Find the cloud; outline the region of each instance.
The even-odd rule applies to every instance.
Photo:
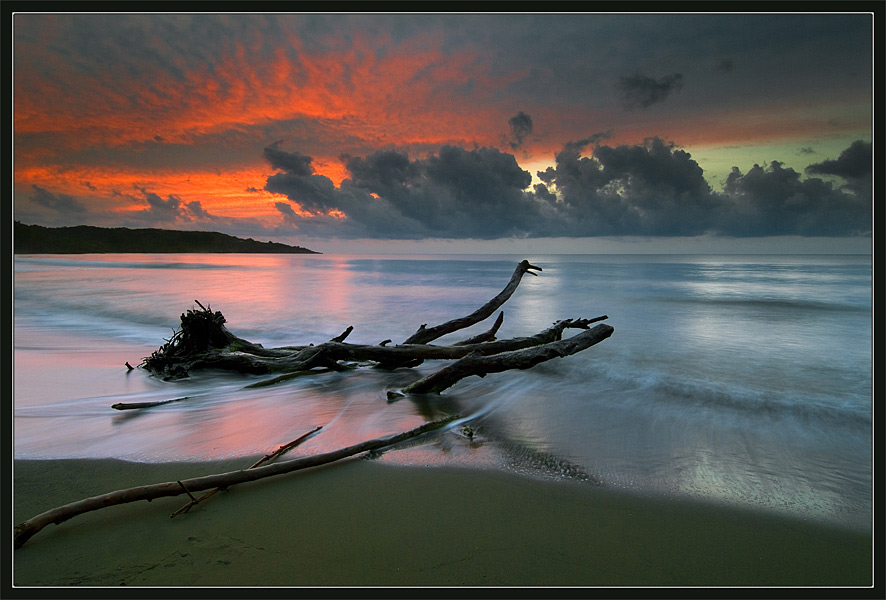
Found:
[[[282,170],[294,175],[307,176],[313,174],[312,158],[301,154],[297,152],[289,153],[277,149],[282,140],[272,144],[264,149],[264,158],[276,169]]]
[[[682,74],[678,73],[667,75],[657,80],[639,73],[620,78],[619,87],[622,93],[623,105],[624,110],[632,110],[636,108],[641,108],[645,109],[651,106],[662,102],[674,91],[681,90],[683,83]]]
[[[275,207],[283,216],[285,223],[297,227],[298,223],[298,217],[290,203],[279,201],[275,203]]]
[[[413,239],[420,237],[480,238],[489,239],[519,235],[531,229],[542,207],[529,189],[531,174],[520,168],[513,155],[485,147],[469,151],[453,146],[443,146],[437,154],[415,160],[395,151],[378,151],[366,157],[349,157],[345,165],[350,176],[337,188],[328,178],[298,170],[274,174],[267,179],[266,191],[284,195],[304,209],[320,217],[328,216],[332,210],[344,212],[351,233],[377,237]],[[317,224],[326,225],[309,217],[299,217],[298,226],[302,231]],[[277,164],[289,164],[283,156]]]
[[[525,138],[533,132],[533,124],[531,116],[521,111],[516,116],[509,118],[509,123],[512,139],[510,143],[511,148],[515,150],[521,147]]]
[[[204,210],[200,201],[191,201],[186,204],[187,213],[194,218],[198,220],[211,220],[214,218],[211,214]]]
[[[872,144],[857,140],[848,148],[842,152],[837,160],[826,160],[820,163],[809,165],[806,169],[807,173],[823,175],[833,175],[841,177],[849,181],[855,181],[867,179],[872,176]]]
[[[565,153],[580,154],[583,149],[588,145],[595,144],[602,140],[611,138],[614,132],[610,130],[605,132],[598,132],[579,140],[569,141],[564,144],[562,152],[560,154]]]
[[[185,202],[177,195],[169,194],[165,199],[159,195],[144,188],[138,188],[142,196],[125,195],[131,200],[137,202],[147,202],[147,208],[127,213],[126,225],[141,227],[173,227],[177,225],[190,225],[202,223],[210,224],[214,227],[223,226],[236,226],[238,220],[221,218],[206,211],[199,200]]]
[[[54,194],[36,184],[32,184],[32,188],[35,192],[30,198],[33,202],[54,212],[66,215],[78,215],[88,213],[86,206],[72,196],[65,194]]]
[[[734,167],[722,192],[715,192],[705,180],[703,170],[687,151],[657,137],[649,138],[642,145],[599,146],[612,132],[600,132],[566,144],[555,157],[557,165],[537,174],[542,182],[532,186],[530,174],[519,167],[513,155],[489,148],[470,150],[444,145],[437,153],[417,160],[395,150],[379,151],[364,157],[345,157],[348,175],[337,188],[328,178],[304,171],[300,165],[310,163],[310,158],[295,152],[296,161],[277,155],[279,165],[293,165],[293,170],[269,176],[266,190],[284,195],[301,210],[284,201],[276,204],[286,226],[298,228],[301,234],[394,239],[445,238],[496,239],[518,237],[663,236],[693,236],[711,233],[732,236],[788,235],[814,236],[865,235],[871,231],[869,198],[851,188],[841,189],[818,178],[802,179],[799,173],[774,160],[766,169],[757,165],[745,175]],[[855,151],[846,151],[839,168],[829,164],[818,168],[835,170],[855,163]],[[583,148],[597,143],[588,157],[582,155]]]
[[[556,190],[561,200],[560,219],[573,235],[700,235],[713,227],[713,217],[723,208],[724,200],[714,194],[704,178],[702,169],[689,154],[658,138],[649,138],[643,145],[610,147],[597,146],[590,157],[582,157],[579,152],[580,145],[574,142],[566,144],[563,151],[556,155],[556,165],[539,174],[540,178]]]
[[[773,161],[767,168],[756,165],[744,175],[734,166],[724,186],[724,193],[732,205],[732,210],[718,223],[717,232],[729,235],[748,235],[759,236],[782,235],[820,236],[865,235],[872,233],[872,217],[870,197],[862,194],[836,189],[832,183],[816,178],[802,180],[799,173],[777,161]]]
[[[162,221],[174,221],[179,214],[179,210],[181,203],[181,199],[174,195],[168,195],[166,201],[153,192],[149,192],[142,188],[141,191],[150,208],[146,211],[152,217]]]
[[[734,60],[730,58],[725,58],[718,63],[717,67],[717,71],[724,73],[728,73],[734,70],[735,67]]]

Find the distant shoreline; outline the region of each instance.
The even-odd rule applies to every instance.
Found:
[[[292,246],[276,242],[262,242],[251,239],[244,239],[217,232],[201,231],[184,231],[148,228],[144,229],[116,228],[106,228],[91,226],[81,226],[53,228],[14,222],[14,254],[163,253],[240,253],[317,254],[321,253],[299,246]]]

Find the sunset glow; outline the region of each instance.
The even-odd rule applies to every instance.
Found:
[[[578,151],[570,160],[597,160],[597,147],[650,149],[653,138],[669,144],[671,158],[717,156],[714,162],[695,165],[716,197],[682,209],[745,202],[721,186],[734,167],[743,173],[775,161],[792,169],[798,187],[822,164],[832,165],[857,141],[867,153],[873,136],[870,14],[814,15],[598,15],[405,15],[19,14],[14,17],[14,199],[16,220],[53,226],[80,224],[208,229],[280,240],[457,238],[590,237],[605,235],[750,235],[755,223],[722,224],[703,218],[683,232],[663,226],[671,217],[644,224],[623,216],[609,225],[600,223],[606,189],[621,189],[620,210],[633,215],[645,200],[624,195],[636,187],[623,183],[579,190],[557,158],[566,147]],[[446,217],[493,221],[492,213],[528,215],[527,210],[544,215],[484,228],[446,222]],[[825,235],[869,235],[858,214],[845,228]],[[755,157],[753,148],[790,148],[790,155]],[[822,235],[822,231],[786,225],[781,234]],[[740,44],[722,45],[712,32],[748,38]],[[650,188],[671,189],[678,182],[646,182]],[[850,181],[845,190],[866,191],[865,182]],[[835,195],[825,202],[846,205],[846,198]],[[809,198],[810,211],[825,200]],[[834,194],[845,181],[831,179]]]

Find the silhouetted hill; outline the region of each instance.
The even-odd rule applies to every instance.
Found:
[[[317,252],[301,247],[272,242],[261,242],[251,239],[243,239],[216,232],[151,229],[107,228],[88,226],[51,228],[14,222],[14,253],[21,254],[105,253],[304,253],[317,254]]]

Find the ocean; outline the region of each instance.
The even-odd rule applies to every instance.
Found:
[[[459,425],[423,443],[383,453],[377,460],[420,468],[444,466],[511,471],[525,476],[609,486],[644,495],[692,499],[790,515],[855,529],[872,528],[873,361],[872,260],[870,256],[818,255],[461,255],[405,256],[387,255],[97,254],[93,255],[17,255],[14,260],[14,455],[15,459],[115,458],[139,462],[207,461],[265,454],[320,425],[324,428],[292,452],[292,456],[314,454],[407,429],[452,413],[467,418],[475,435],[467,438]],[[353,326],[348,343],[402,342],[422,324],[434,325],[469,314],[499,292],[523,258],[544,269],[537,277],[526,275],[504,310],[499,339],[532,335],[561,319],[607,315],[614,335],[579,354],[542,363],[533,368],[464,379],[439,396],[414,396],[390,402],[386,394],[444,366],[436,361],[390,372],[364,366],[349,372],[319,373],[263,388],[243,389],[263,377],[197,370],[184,380],[163,381],[138,368],[129,372],[176,331],[181,314],[199,302],[223,313],[233,334],[269,347],[321,343]],[[111,404],[182,399],[149,409],[118,411]],[[435,343],[451,343],[490,328],[491,319]]]

